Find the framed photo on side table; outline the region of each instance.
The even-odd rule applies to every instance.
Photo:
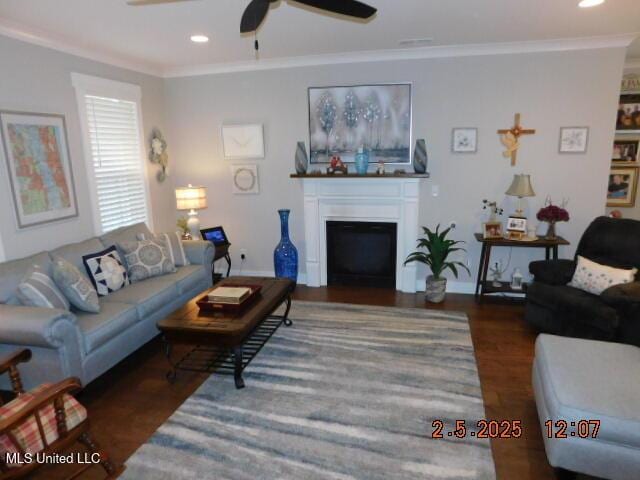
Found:
[[[485,222],[483,225],[483,238],[488,239],[503,238],[502,223],[498,221],[493,222]]]

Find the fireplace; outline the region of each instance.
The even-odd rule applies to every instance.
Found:
[[[346,177],[325,175],[321,177],[308,177],[302,179],[304,190],[304,224],[305,234],[304,255],[306,267],[306,284],[312,287],[328,285],[327,244],[327,235],[326,230],[328,222],[370,222],[396,225],[395,289],[410,293],[416,292],[416,263],[403,264],[405,258],[415,249],[418,236],[418,208],[420,197],[420,178],[414,176]]]
[[[326,221],[327,281],[327,285],[340,285],[396,288],[397,227],[395,223],[348,221]]]

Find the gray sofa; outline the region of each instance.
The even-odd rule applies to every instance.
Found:
[[[640,353],[640,347],[621,344],[541,334],[537,337],[533,370],[533,387],[547,456],[551,466],[611,480],[637,480],[640,476]],[[586,420],[600,420],[600,427],[594,439],[594,429],[580,431],[580,423]],[[555,426],[559,419],[567,422],[566,438],[555,438],[558,430]],[[553,437],[549,438],[545,424],[549,420],[554,422]]]
[[[181,306],[199,293],[211,286],[211,264],[215,250],[211,242],[197,241],[184,242],[185,251],[191,265],[177,268],[177,272],[135,283],[100,299],[101,310],[98,314],[21,306],[15,296],[17,286],[32,265],[37,264],[47,269],[51,268],[53,255],[60,255],[85,272],[81,256],[99,251],[123,241],[135,240],[138,233],[150,233],[144,223],[112,231],[104,235],[21,259],[0,264],[0,356],[22,347],[29,347],[33,353],[33,359],[20,368],[25,385],[28,389],[44,382],[51,382],[75,375],[86,385],[158,334],[156,322]],[[8,380],[3,379],[0,388],[8,389]]]

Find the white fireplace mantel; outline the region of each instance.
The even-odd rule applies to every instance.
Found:
[[[353,178],[302,178],[304,189],[304,209],[307,285],[314,287],[327,285],[326,221],[352,221],[397,223],[396,288],[404,292],[416,293],[416,264],[402,265],[408,254],[415,250],[418,231],[419,177]]]

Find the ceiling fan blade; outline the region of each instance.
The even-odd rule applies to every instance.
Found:
[[[356,0],[294,0],[294,1],[313,7],[339,14],[366,19],[372,17],[377,11],[377,9]]]
[[[245,10],[242,17],[240,28],[241,33],[247,33],[256,31],[266,16],[269,9],[269,0],[252,0]]]
[[[171,3],[175,3],[189,1],[194,1],[192,0],[129,0],[128,2],[127,0],[127,5],[132,6],[142,6],[160,4]]]

